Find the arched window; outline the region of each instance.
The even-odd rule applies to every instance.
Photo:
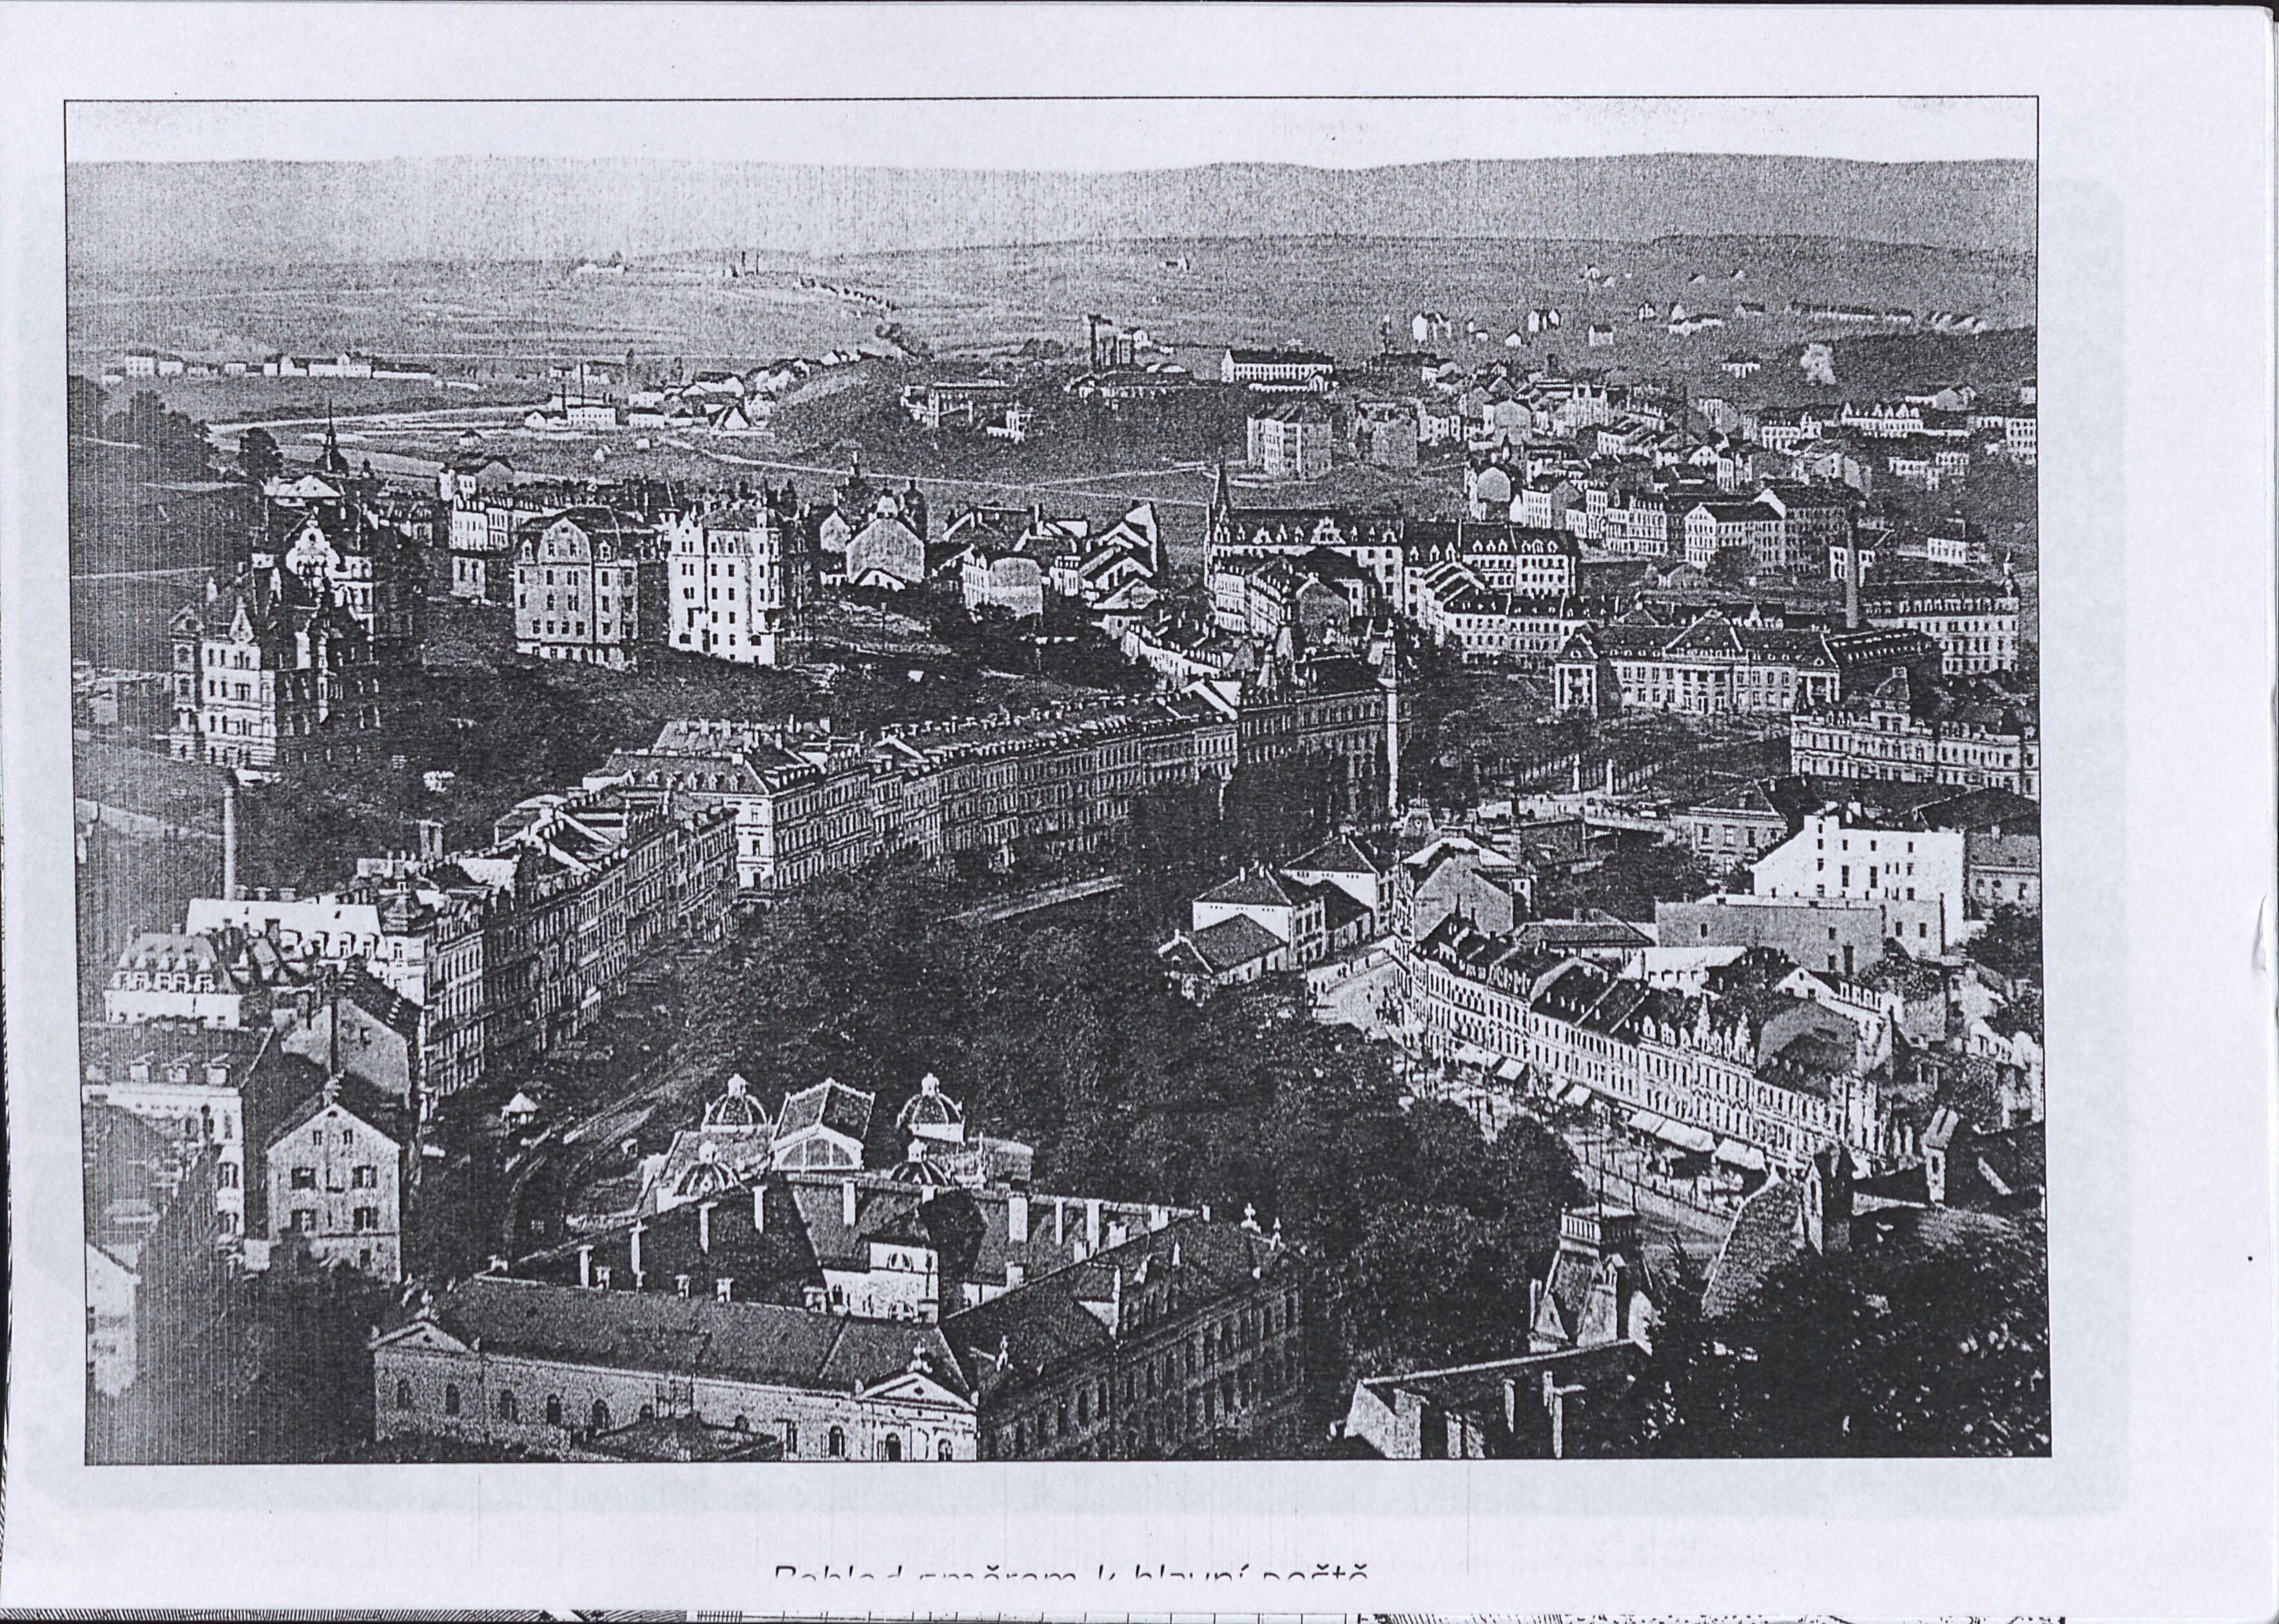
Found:
[[[944,1437],[939,1441],[937,1448],[937,1459],[943,1461],[948,1461],[954,1459],[952,1444],[949,1438]]]
[[[399,1379],[395,1385],[395,1405],[399,1411],[409,1411],[414,1407],[411,1385],[408,1380]]]
[[[590,1425],[595,1431],[607,1430],[610,1424],[610,1414],[607,1405],[602,1401],[596,1399],[592,1406],[590,1413]]]
[[[518,1420],[517,1401],[513,1390],[502,1389],[499,1392],[496,1400],[497,1419],[511,1424]]]
[[[783,1427],[783,1451],[785,1458],[794,1458],[797,1455],[798,1442],[797,1427],[787,1421]]]
[[[640,1414],[640,1420],[646,1421],[652,1421],[656,1418],[654,1406],[646,1404],[641,1406]]]
[[[558,1427],[562,1425],[564,1413],[562,1400],[558,1395],[549,1395],[545,1405],[545,1418],[548,1425]]]
[[[846,1452],[845,1436],[842,1428],[834,1426],[828,1431],[826,1451],[828,1457],[834,1459],[844,1458]]]
[[[460,1413],[461,1404],[459,1389],[455,1385],[447,1383],[444,1390],[444,1413],[448,1415],[456,1415]]]
[[[889,1461],[900,1461],[902,1457],[902,1450],[901,1439],[898,1436],[890,1434],[886,1438],[884,1444],[884,1458]]]

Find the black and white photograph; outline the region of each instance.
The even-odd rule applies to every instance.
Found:
[[[496,157],[500,108],[348,108],[367,158],[127,161],[288,109],[74,105],[67,194],[70,502],[90,1462],[840,1461],[2047,1454],[2051,1448],[2044,1167],[2034,103],[2024,98],[1868,108],[1983,148],[1938,164],[1658,150],[1694,103],[1565,104],[1554,125],[1638,149],[1515,161],[1466,149],[1402,165],[1137,162],[1181,103],[1132,104],[1135,162],[1077,170],[934,167],[926,137],[993,109],[942,103],[701,109],[756,156],[734,161]],[[879,124],[891,164],[769,162],[771,131],[806,149],[848,119]],[[1862,107],[1804,100],[1762,110],[1801,137]],[[570,127],[671,116],[656,105],[554,109]],[[1046,131],[1090,110],[1035,102],[1009,111]],[[1356,112],[1246,105],[1239,123]]]
[[[0,7],[0,1155],[5,1155],[0,1618],[58,1608],[1027,1621],[2252,1620],[2279,1607],[2279,1024],[2275,33],[2214,10],[1665,6],[260,4]]]

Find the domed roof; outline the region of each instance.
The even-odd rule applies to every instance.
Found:
[[[932,1188],[947,1188],[955,1186],[955,1180],[949,1172],[932,1161],[928,1153],[925,1141],[922,1138],[912,1141],[907,1160],[894,1169],[892,1176],[896,1181]]]
[[[686,1200],[713,1194],[731,1186],[736,1182],[729,1170],[708,1156],[691,1165],[682,1176],[675,1188],[675,1194]]]
[[[963,1112],[961,1106],[940,1090],[940,1079],[930,1073],[922,1079],[919,1092],[909,1098],[897,1116],[897,1130],[932,1138],[963,1138]]]
[[[708,1104],[702,1121],[705,1128],[766,1128],[769,1122],[764,1108],[756,1098],[750,1094],[747,1082],[740,1074],[730,1077],[725,1093]]]

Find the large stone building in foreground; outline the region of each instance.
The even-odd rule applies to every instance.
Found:
[[[873,1096],[832,1082],[790,1096],[774,1122],[738,1079],[650,1170],[640,1212],[629,1221],[579,1233],[511,1267],[418,1298],[372,1339],[375,1425],[380,1438],[413,1435],[582,1459],[635,1424],[765,1441],[755,1457],[805,1460],[1165,1457],[1290,1452],[1307,1426],[1301,1339],[1306,1315],[1299,1265],[1277,1234],[1201,1214],[1032,1191],[1025,1145],[968,1134],[962,1110],[928,1077],[892,1120],[903,1159],[885,1169],[863,1166]]]

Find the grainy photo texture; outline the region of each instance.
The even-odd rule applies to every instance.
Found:
[[[1054,108],[1116,161],[945,167],[909,104],[839,106],[894,163],[786,162],[758,138],[714,159],[492,154],[449,103],[399,109],[424,141],[351,160],[205,156],[213,106],[74,105],[67,182],[70,504],[89,1462],[777,1461],[2037,1455],[2051,1451],[2044,1184],[2033,103],[2010,149],[1938,164],[1665,149],[1633,104],[1634,150],[1398,165],[1156,162],[1144,136],[1190,116],[1177,102]],[[164,162],[103,155],[119,127],[164,139]],[[596,130],[673,108],[581,106]]]

